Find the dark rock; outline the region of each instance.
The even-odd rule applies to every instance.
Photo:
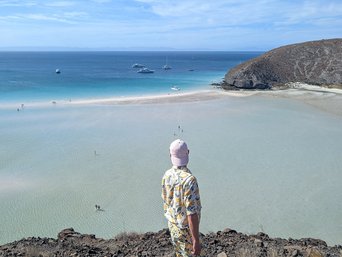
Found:
[[[255,245],[259,247],[263,247],[263,244],[262,240],[258,239],[255,239],[254,241]]]
[[[223,230],[224,233],[228,233],[229,235],[229,233],[234,234],[238,233],[234,230],[229,228],[227,228]]]
[[[299,253],[297,249],[296,249],[291,253],[291,257],[295,257],[298,256]]]
[[[222,88],[227,89],[268,89],[273,87],[282,86],[287,83],[292,82],[299,82],[316,85],[338,87],[342,87],[342,39],[331,39],[327,40],[314,41],[284,46],[272,50],[258,57],[241,64],[230,70],[225,76],[224,83],[222,83]]]
[[[67,237],[72,236],[75,232],[73,228],[68,228],[63,230],[59,233],[58,234],[58,239],[61,240],[62,240]]]
[[[58,234],[58,239],[46,238],[39,239],[33,237],[14,242],[6,245],[0,246],[0,256],[19,256],[19,254],[26,256],[95,256],[103,257],[108,256],[174,256],[174,252],[170,237],[169,231],[164,229],[154,233],[150,232],[141,235],[134,233],[124,233],[119,235],[113,239],[106,240],[97,238],[93,235],[83,235],[70,228],[62,231]],[[283,257],[294,256],[302,256],[319,257],[323,256],[340,257],[341,246],[329,247],[323,240],[307,238],[298,240],[294,239],[287,240],[278,238],[274,239],[270,238],[265,233],[259,233],[255,235],[248,235],[237,232],[231,229],[227,229],[214,233],[202,234],[203,252],[203,256],[215,257],[218,256],[223,257],[258,256],[262,257],[273,256]]]
[[[270,237],[266,234],[262,232],[258,232],[260,233],[257,233],[257,237],[262,238],[268,238]]]

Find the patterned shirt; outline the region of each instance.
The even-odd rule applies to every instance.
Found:
[[[168,221],[174,224],[180,228],[187,228],[188,226],[187,215],[195,214],[196,212],[200,216],[201,208],[201,204],[200,199],[199,190],[196,178],[191,174],[190,170],[185,167],[181,168],[173,167],[170,170],[166,171],[163,177],[162,182],[162,195],[164,211],[164,214]]]

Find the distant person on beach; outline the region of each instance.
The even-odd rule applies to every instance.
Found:
[[[170,155],[172,164],[172,168],[166,171],[162,180],[162,194],[164,213],[165,216],[168,221],[168,225],[175,250],[177,256],[196,256],[200,255],[201,249],[199,238],[199,225],[200,221],[201,205],[198,185],[196,179],[187,167],[189,159],[189,151],[187,145],[184,141],[177,139],[170,144]]]

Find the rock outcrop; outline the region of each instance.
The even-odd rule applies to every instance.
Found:
[[[291,82],[300,82],[310,84],[323,86],[342,87],[342,39],[331,39],[325,40],[307,42],[280,47],[272,50],[256,58],[252,59],[233,68],[226,74],[222,87],[226,89],[268,89],[274,87],[281,86]]]
[[[113,239],[108,240],[96,238],[95,235],[83,235],[70,228],[64,230],[59,233],[57,239],[47,238],[36,238],[32,237],[4,245],[0,247],[0,256],[27,256],[31,257],[60,256],[113,256],[174,256],[173,248],[170,239],[169,231],[165,229],[155,233],[149,232],[144,234],[126,233],[119,235]],[[321,257],[325,256],[338,257],[342,257],[342,246],[329,247],[323,240],[309,238],[297,240],[291,239],[286,240],[278,238],[273,239],[263,233],[259,233],[255,235],[248,235],[237,232],[231,229],[226,229],[215,233],[210,233],[202,236],[202,256],[239,257],[267,257],[272,256],[281,257],[290,256]]]

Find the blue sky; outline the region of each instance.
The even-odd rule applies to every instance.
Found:
[[[312,40],[342,37],[342,0],[311,0],[307,1],[297,0],[282,1],[266,0],[115,0],[71,0],[67,1],[57,0],[0,0],[0,49],[9,48],[38,48],[50,49],[69,48],[111,50],[249,50],[269,50],[276,47],[287,44]]]

